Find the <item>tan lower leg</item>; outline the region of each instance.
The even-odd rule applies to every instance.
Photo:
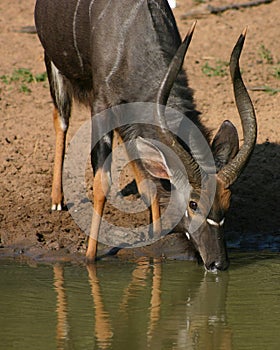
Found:
[[[101,169],[99,169],[95,175],[94,179],[93,190],[93,212],[91,228],[90,234],[86,256],[88,260],[94,260],[96,256],[98,236],[105,204],[107,195],[109,191],[110,187],[110,179],[108,174]]]
[[[151,209],[153,226],[153,230],[155,237],[159,237],[160,236],[162,227],[161,228],[160,210],[159,202],[157,197],[156,196],[152,202]]]
[[[51,198],[52,196],[52,210],[61,210],[62,206],[62,196],[63,198],[62,189],[62,172],[64,156],[65,149],[66,131],[62,129],[57,109],[54,107],[53,117],[54,125],[56,136],[55,155],[53,176],[52,191]]]
[[[153,230],[155,237],[159,237],[161,233],[160,207],[158,198],[156,193],[154,193],[150,186],[149,182],[145,181],[146,179],[144,171],[141,168],[135,161],[131,161],[131,165],[135,179],[140,194],[146,196],[148,200],[151,205],[151,210],[153,226]]]

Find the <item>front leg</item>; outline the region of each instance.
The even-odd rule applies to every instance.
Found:
[[[91,262],[95,260],[97,252],[97,245],[99,232],[107,196],[111,186],[111,166],[113,134],[113,130],[104,135],[103,131],[105,126],[102,123],[102,117],[100,121],[97,117],[92,117],[92,142],[91,161],[94,175],[93,186],[93,213],[90,233],[86,255],[87,261]]]
[[[109,192],[111,183],[111,177],[109,172],[104,168],[99,168],[96,172],[94,177],[93,186],[93,213],[91,227],[86,256],[88,262],[92,262],[96,259],[97,249],[98,237],[103,214],[106,201],[106,197]]]

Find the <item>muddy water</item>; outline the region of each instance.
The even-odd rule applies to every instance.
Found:
[[[201,349],[205,350],[280,349],[280,254],[238,253],[231,254],[231,267],[228,272],[213,274],[205,273],[202,267],[192,262],[183,262],[173,261],[160,264],[152,261],[141,261],[137,264],[115,261],[98,262],[97,267],[87,268],[83,266],[63,265],[47,265],[31,266],[23,264],[0,261],[0,349],[6,350],[13,349],[120,349]]]

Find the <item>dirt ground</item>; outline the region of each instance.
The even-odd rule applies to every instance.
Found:
[[[265,249],[279,251],[280,245],[280,143],[279,119],[280,85],[280,48],[279,43],[280,29],[279,25],[280,1],[274,0],[268,4],[236,10],[229,10],[217,15],[212,14],[198,15],[183,20],[181,16],[195,8],[200,8],[199,1],[177,0],[177,7],[174,12],[181,34],[185,34],[196,17],[198,22],[185,65],[189,79],[189,85],[193,88],[197,107],[202,113],[204,123],[215,131],[224,119],[230,119],[237,127],[242,140],[240,121],[235,107],[229,74],[223,62],[228,62],[233,45],[244,27],[249,27],[241,62],[243,77],[255,107],[258,121],[258,138],[255,150],[248,166],[233,188],[232,204],[226,220],[225,228],[230,246],[242,249]],[[45,71],[42,48],[36,34],[23,31],[23,27],[34,25],[33,16],[34,0],[15,0],[11,3],[4,0],[0,0],[0,185],[0,256],[25,255],[38,258],[42,256],[69,253],[84,253],[86,246],[86,237],[76,224],[67,210],[59,212],[51,212],[50,194],[54,153],[54,133],[52,121],[52,106],[47,82],[42,75]],[[89,118],[89,112],[82,108],[75,107],[69,132],[69,141],[83,122]],[[163,244],[176,250],[181,241],[176,235],[170,235]],[[238,0],[217,0],[203,2],[214,6],[245,2]],[[106,216],[116,216],[113,208],[106,208]],[[131,223],[131,217],[114,218],[125,225],[125,220]],[[145,211],[136,220],[147,220],[148,215]],[[219,69],[219,65],[226,69],[225,75]]]

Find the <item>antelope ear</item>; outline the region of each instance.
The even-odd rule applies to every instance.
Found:
[[[230,121],[227,120],[222,123],[212,143],[212,151],[214,158],[217,171],[219,170],[235,157],[239,149],[239,142],[238,135],[237,131],[235,127]]]
[[[166,179],[170,180],[171,174],[170,169],[167,164],[166,159],[162,151],[153,143],[149,140],[145,139],[141,137],[137,137],[135,141],[139,157],[145,169],[154,177],[162,179]]]

